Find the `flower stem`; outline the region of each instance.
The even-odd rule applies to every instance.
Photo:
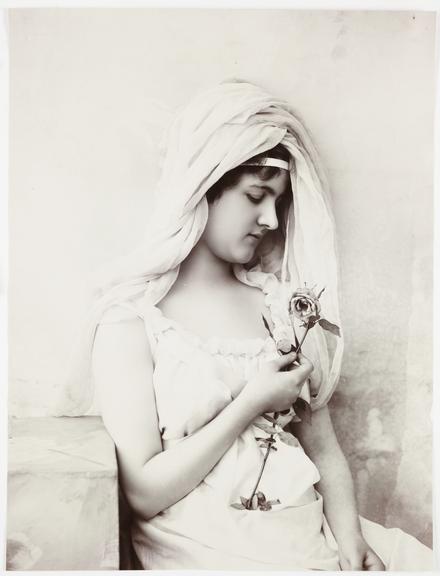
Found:
[[[270,445],[271,447],[270,443],[266,449],[266,452],[264,458],[260,471],[256,484],[249,499],[249,503],[251,504],[253,498],[257,491],[265,466],[268,457],[270,452]]]
[[[310,326],[311,325],[307,324],[306,328],[302,336],[297,348],[297,352],[301,352],[301,347],[305,339],[310,328]]]
[[[273,442],[269,442],[266,448],[266,451],[256,483],[254,488],[248,501],[250,506],[252,504],[252,500],[257,491],[260,482],[265,466],[267,460],[271,449],[272,443]],[[269,440],[273,440],[273,435],[271,435]],[[273,427],[275,427],[275,424],[273,424]]]

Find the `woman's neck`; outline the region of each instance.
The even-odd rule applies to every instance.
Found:
[[[234,281],[234,277],[231,264],[222,260],[214,255],[203,242],[199,242],[180,266],[178,282],[184,286],[194,286],[206,287],[207,285],[214,286],[229,284]]]

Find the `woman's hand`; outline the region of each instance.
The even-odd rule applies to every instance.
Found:
[[[242,393],[255,408],[257,414],[280,411],[289,409],[297,399],[304,383],[310,375],[313,370],[313,364],[303,355],[292,352],[265,364],[254,377],[250,379],[244,388]],[[288,372],[282,370],[292,366]],[[291,366],[295,360],[299,363],[296,365]]]
[[[340,565],[342,570],[363,571],[384,571],[385,567],[382,561],[372,549],[368,545],[362,536],[360,534],[349,538],[340,543],[338,541],[339,553],[339,557]]]

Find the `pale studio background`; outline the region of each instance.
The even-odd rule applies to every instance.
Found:
[[[64,385],[65,369],[84,304],[88,277],[99,265],[130,250],[142,236],[160,166],[158,147],[163,130],[174,109],[188,101],[197,91],[232,76],[253,80],[294,105],[310,129],[329,174],[340,241],[342,318],[347,341],[341,383],[331,402],[337,433],[351,465],[362,515],[386,525],[401,527],[431,545],[431,445],[432,191],[435,17],[432,13],[260,10],[65,9],[12,10],[9,22],[11,69],[9,352],[9,412],[11,416],[51,415],[58,389]]]

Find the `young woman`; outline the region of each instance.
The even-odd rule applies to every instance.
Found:
[[[336,438],[326,406],[339,377],[343,340],[314,326],[299,354],[278,355],[276,342],[295,339],[288,318],[288,295],[305,283],[326,288],[320,300],[326,318],[339,325],[334,227],[323,173],[308,134],[287,104],[245,82],[226,82],[202,95],[178,115],[169,133],[169,146],[145,244],[121,265],[98,298],[90,332],[93,340],[93,372],[104,422],[115,443],[122,487],[135,516],[132,537],[137,556],[144,569],[382,570],[431,568],[430,551],[399,530],[388,530],[358,517],[350,472]],[[265,415],[287,410],[282,423],[300,442],[283,443],[277,439],[267,459],[258,489],[273,505],[250,510],[239,504],[252,493],[266,454],[259,438],[268,436],[260,429]],[[312,422],[299,421],[291,407],[299,397],[311,402]],[[274,338],[269,337],[261,317],[269,318]]]

